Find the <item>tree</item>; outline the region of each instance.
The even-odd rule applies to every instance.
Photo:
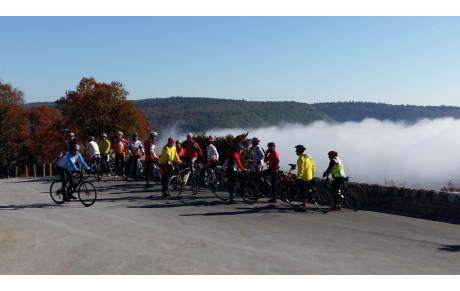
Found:
[[[106,132],[109,136],[116,137],[116,132],[120,130],[124,132],[126,136],[135,132],[139,133],[140,137],[147,137],[151,129],[150,123],[146,120],[141,110],[135,107],[133,102],[126,99],[128,92],[123,88],[123,84],[119,82],[112,82],[109,84],[96,82],[95,78],[82,78],[75,91],[67,91],[65,97],[61,97],[56,103],[63,117],[63,126],[69,129],[81,138],[85,139],[90,135],[97,137]]]
[[[27,142],[27,146],[29,158],[29,162],[36,163],[40,161],[48,163],[53,162],[59,157],[59,153],[64,149],[64,144],[66,141],[66,137],[59,131],[62,127],[62,118],[58,111],[53,107],[44,106],[34,107],[29,109],[26,114],[29,125],[29,136]]]
[[[10,159],[15,159],[19,157],[19,154],[27,135],[27,121],[22,106],[24,103],[23,92],[11,86],[12,85],[0,82],[0,126],[1,130],[0,139],[0,162]]]

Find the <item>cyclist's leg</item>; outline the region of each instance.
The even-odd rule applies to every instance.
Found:
[[[302,207],[297,209],[301,212],[306,212],[307,196],[308,191],[307,186],[307,181],[302,181],[304,180],[297,179],[296,181],[298,189],[298,194],[299,196],[302,200]]]
[[[234,193],[235,181],[235,173],[233,169],[234,168],[228,168],[227,171],[227,178],[229,186],[229,191],[230,197],[229,204],[233,204]]]
[[[145,163],[146,163],[146,167],[144,173],[145,171],[145,180],[146,184],[145,188],[148,188],[149,186],[149,177],[151,165],[153,161],[154,160],[146,160]]]
[[[339,194],[340,196],[339,190],[342,183],[343,179],[339,177],[334,177],[332,181],[331,186],[333,194],[332,196],[334,208],[339,209],[341,208],[340,202],[341,200]]]

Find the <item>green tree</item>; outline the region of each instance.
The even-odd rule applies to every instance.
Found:
[[[141,110],[134,106],[133,102],[127,100],[128,92],[124,87],[122,83],[113,81],[109,84],[97,82],[94,78],[82,78],[75,91],[68,91],[65,96],[56,101],[57,106],[63,117],[63,126],[67,127],[78,136],[80,140],[84,140],[90,135],[98,137],[104,132],[110,136],[115,137],[118,130],[124,131],[125,137],[137,131],[142,139],[146,137],[151,129],[150,123],[146,120]]]

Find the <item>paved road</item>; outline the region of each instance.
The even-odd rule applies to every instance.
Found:
[[[162,199],[159,186],[144,193],[142,183],[117,180],[94,182],[99,192],[95,205],[86,208],[77,201],[55,206],[48,193],[50,179],[16,179],[0,180],[0,274],[240,274],[244,275],[267,274],[460,274],[460,220],[439,221],[369,210],[354,212],[346,210],[322,214],[311,207],[307,213],[295,213],[289,205],[280,202],[274,206],[263,201],[248,206],[241,201],[231,206],[216,199],[210,192],[203,191],[194,196],[186,196],[179,200]]]

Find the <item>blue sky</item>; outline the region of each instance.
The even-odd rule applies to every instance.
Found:
[[[74,90],[82,77],[92,77],[101,82],[121,81],[130,93],[130,100],[174,96],[204,97],[268,101],[296,101],[309,103],[345,101],[367,101],[393,104],[444,105],[460,106],[460,17],[325,17],[321,16],[281,17],[171,17],[161,16],[139,17],[19,17],[1,16],[0,21],[0,80],[24,91],[26,102],[55,101],[69,90]]]

